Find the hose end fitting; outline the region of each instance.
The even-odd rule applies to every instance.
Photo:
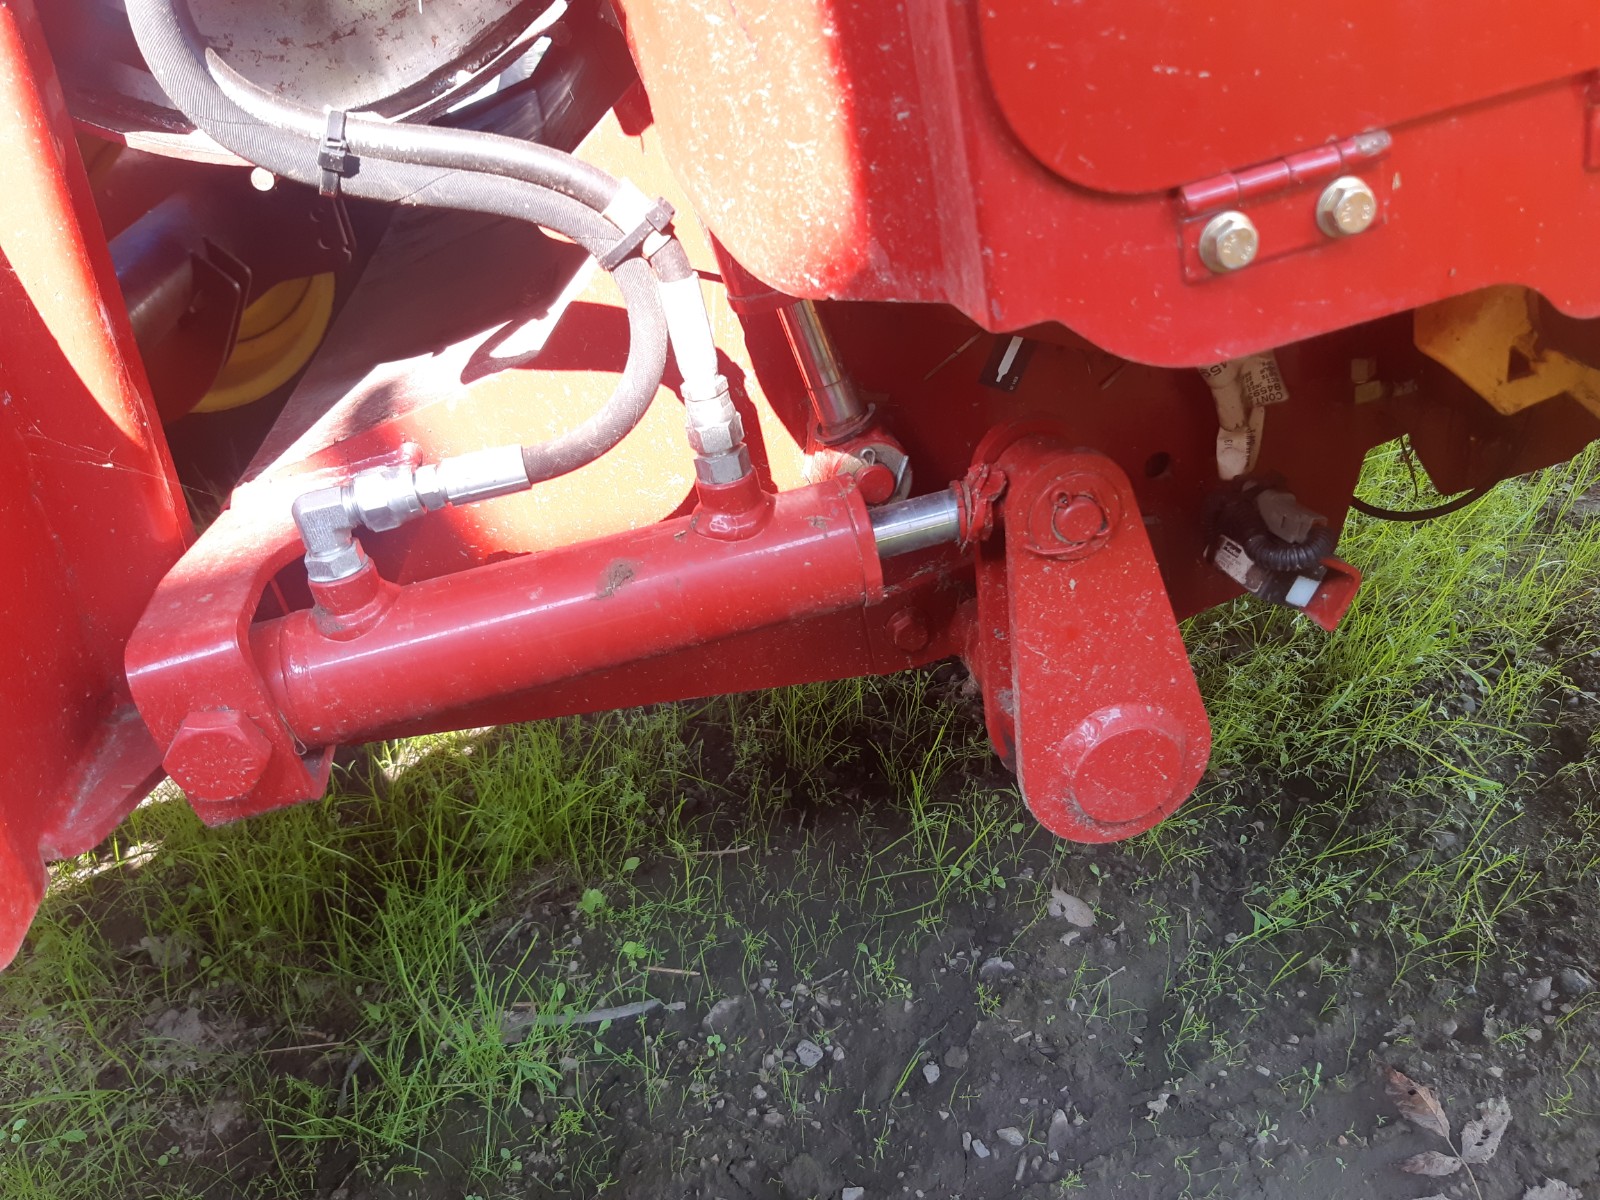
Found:
[[[750,455],[745,444],[742,420],[733,405],[729,384],[724,376],[716,374],[703,383],[684,385],[682,391],[686,411],[688,440],[696,455],[695,463],[696,477],[700,484],[714,486],[733,484],[752,472]]]

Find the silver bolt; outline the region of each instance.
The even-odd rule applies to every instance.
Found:
[[[1317,223],[1324,233],[1334,238],[1350,236],[1363,232],[1373,224],[1378,210],[1377,198],[1370,187],[1360,177],[1344,176],[1335,180],[1321,193],[1316,206]]]
[[[1198,244],[1199,257],[1208,269],[1217,273],[1225,273],[1241,269],[1253,262],[1259,248],[1259,235],[1254,223],[1243,212],[1227,211],[1212,218],[1203,229]]]

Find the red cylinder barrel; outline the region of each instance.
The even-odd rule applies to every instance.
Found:
[[[387,727],[615,665],[866,602],[882,592],[882,574],[865,506],[849,479],[837,479],[777,496],[771,518],[752,536],[731,542],[697,533],[695,515],[554,551],[513,559],[405,586],[378,620],[354,638],[334,639],[321,632],[309,610],[256,626],[250,634],[255,659],[288,726],[309,747],[359,741]]]

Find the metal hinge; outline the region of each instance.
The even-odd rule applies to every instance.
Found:
[[[1363,232],[1382,221],[1390,195],[1399,185],[1399,174],[1373,170],[1373,164],[1388,154],[1393,140],[1387,131],[1377,130],[1179,187],[1176,198],[1185,278],[1194,283],[1236,271],[1254,263],[1327,244]]]

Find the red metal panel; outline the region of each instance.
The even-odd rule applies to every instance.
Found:
[[[1113,195],[1067,184],[1024,149],[996,104],[973,6],[914,0],[897,5],[821,0],[744,0],[735,18],[720,0],[635,0],[626,4],[629,34],[668,154],[695,207],[732,254],[763,282],[790,294],[816,298],[949,302],[992,331],[1058,320],[1110,352],[1148,364],[1193,366],[1289,343],[1497,282],[1527,283],[1573,316],[1600,314],[1600,173],[1584,169],[1591,106],[1586,79],[1573,75],[1397,126],[1382,169],[1388,190],[1376,226],[1356,237],[1314,237],[1287,255],[1264,244],[1261,262],[1229,276],[1185,277],[1181,222],[1186,215],[1175,194]],[[1141,86],[1104,104],[1193,129],[1228,126],[1228,137],[1248,138],[1275,119],[1270,104],[1247,110],[1179,109]],[[1430,31],[1425,55],[1463,56],[1460,74],[1477,80],[1463,95],[1491,95],[1512,76],[1480,66],[1502,39],[1439,37]],[[1221,155],[1196,175],[1246,167],[1308,148],[1304,136],[1280,143],[1275,132],[1238,161]],[[1565,2],[1555,8],[1577,60],[1594,63],[1593,38]],[[1313,230],[1314,187],[1294,198],[1278,192],[1260,203],[1301,205],[1304,229]],[[1420,96],[1402,70],[1381,81],[1382,90]],[[1320,129],[1313,143],[1362,132],[1343,126]],[[1131,138],[1123,121],[1107,121],[1111,138]],[[1147,6],[1150,22],[1170,16],[1171,6]],[[1462,29],[1453,11],[1441,21]]]
[[[1231,0],[1229,4],[1130,3],[1125,0],[1004,0],[979,7],[983,59],[998,103],[1017,136],[1042,163],[1069,180],[1096,190],[1129,193],[1156,191],[1361,131],[1389,127],[1600,66],[1600,10],[1589,0],[1545,0],[1533,7],[1496,0],[1348,0],[1327,4],[1287,3],[1282,0]]]
[[[43,889],[43,859],[84,851],[104,836],[158,776],[159,753],[132,707],[121,668],[123,644],[158,581],[190,538],[190,526],[145,386],[61,95],[30,0],[8,0],[0,4],[0,148],[6,175],[0,199],[0,558],[8,567],[0,608],[0,964],[12,956]]]

